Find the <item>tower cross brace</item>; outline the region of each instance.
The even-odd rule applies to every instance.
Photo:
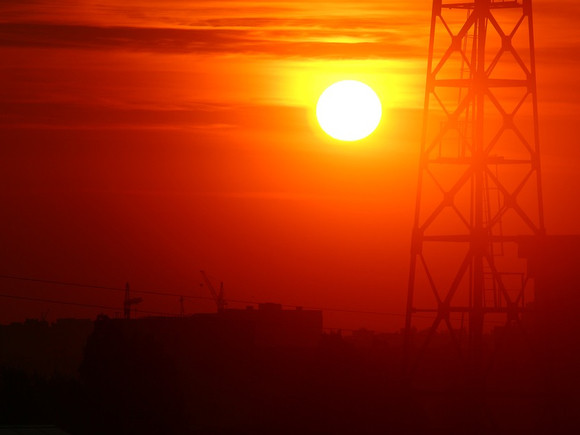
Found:
[[[434,0],[432,9],[418,184],[413,229],[408,287],[405,331],[407,352],[412,368],[418,364],[441,327],[462,360],[473,367],[481,364],[483,356],[483,335],[489,321],[507,327],[520,324],[530,286],[515,247],[521,236],[544,235],[544,225],[538,126],[538,116],[532,0],[505,1],[479,0],[457,3]],[[420,324],[425,328],[423,334],[415,333]]]

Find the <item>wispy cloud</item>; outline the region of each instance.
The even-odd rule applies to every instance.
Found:
[[[53,1],[38,0],[22,2],[7,1],[0,4],[0,46],[121,50],[178,53],[243,53],[301,57],[330,58],[405,58],[415,55],[423,55],[425,50],[417,51],[416,23],[428,23],[428,0],[408,4],[402,0],[353,2],[349,1],[311,1],[307,2],[269,1],[207,1],[193,2],[177,0],[162,2],[146,0],[129,1],[105,0],[97,3],[86,1]],[[425,16],[418,20],[418,14]]]
[[[388,88],[392,95],[407,94],[414,96],[413,104],[406,100],[401,105],[421,104],[415,94],[422,92],[432,0],[406,1],[402,0],[324,1],[255,1],[117,0],[27,0],[7,0],[0,3],[0,50],[4,50],[6,62],[0,68],[3,79],[12,85],[0,88],[0,125],[49,125],[57,129],[65,124],[78,127],[135,125],[186,128],[251,125],[251,117],[268,118],[274,101],[297,101],[291,93],[305,89],[311,77],[303,72],[309,67],[314,71],[315,60],[321,60],[330,73],[340,62],[344,72],[346,61],[367,62],[366,67],[374,61],[397,61],[407,66],[406,71],[380,71],[386,75],[422,78],[395,84]],[[561,24],[575,21],[580,15],[580,5],[574,0],[548,1],[535,0],[537,52],[538,63],[543,63],[543,71],[580,62],[580,37]],[[561,90],[560,80],[554,80],[550,71],[550,86]],[[260,100],[265,110],[258,114],[254,108]],[[281,82],[294,73],[293,82]],[[243,110],[236,106],[242,100]],[[214,105],[202,106],[209,101]]]
[[[143,51],[167,53],[243,53],[281,56],[327,58],[405,58],[424,54],[424,48],[415,46],[406,35],[393,30],[359,29],[314,28],[306,27],[295,28],[278,26],[272,27],[246,26],[242,28],[232,28],[232,26],[210,26],[203,28],[152,28],[130,27],[104,27],[77,25],[15,23],[0,24],[0,46],[24,48],[28,47],[82,49]]]
[[[0,129],[25,129],[30,128],[56,130],[66,129],[83,130],[97,129],[120,130],[129,130],[138,128],[156,130],[167,129],[176,130],[219,130],[223,132],[233,129],[258,128],[265,130],[274,123],[285,128],[299,128],[305,121],[304,109],[285,106],[255,105],[234,105],[228,106],[192,105],[171,109],[158,108],[154,106],[146,107],[137,105],[133,107],[114,104],[105,104],[40,101],[1,101],[0,106]]]
[[[25,1],[5,1],[0,4],[0,42],[1,46],[67,48],[185,53],[240,53],[319,58],[405,58],[424,55],[432,0],[408,2],[401,0],[371,1],[265,1],[198,1],[169,0],[162,2],[147,0],[103,0],[99,2],[63,0],[57,1],[29,0]],[[535,0],[534,5],[539,26],[538,33],[543,33],[539,46],[557,46],[556,39],[565,45],[578,44],[580,36],[569,34],[563,39],[562,19],[575,21],[580,15],[580,6],[576,0]]]

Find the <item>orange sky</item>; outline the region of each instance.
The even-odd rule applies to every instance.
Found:
[[[200,296],[209,295],[199,284],[201,268],[225,282],[227,298],[403,314],[418,160],[431,1],[197,1],[102,0],[98,1],[9,1],[0,3],[0,132],[2,252],[1,274],[121,287],[128,280],[135,289],[165,289]],[[580,121],[580,33],[577,29],[580,7],[577,1],[534,0],[546,223],[548,233],[579,233],[580,151],[576,131]],[[366,140],[345,145],[323,136],[312,115],[317,97],[331,82],[358,78],[375,89],[383,102],[384,118],[378,130]],[[120,306],[122,295],[1,280],[1,293]],[[327,327],[394,329],[402,326],[402,317],[329,313],[324,313]],[[50,311],[49,318],[72,314],[70,307],[2,299],[0,305],[0,323]],[[147,298],[142,309],[178,312],[178,300]],[[188,312],[213,308],[201,301],[186,301]],[[96,312],[78,307],[75,316],[94,316]]]

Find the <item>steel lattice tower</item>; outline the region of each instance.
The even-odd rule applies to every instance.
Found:
[[[520,324],[530,286],[517,251],[517,241],[522,236],[538,236],[544,233],[538,127],[532,0],[502,1],[480,0],[458,3],[433,0],[418,187],[412,243],[406,319],[407,348],[417,362],[439,331],[448,338],[464,361],[477,365],[482,361],[482,337],[487,323],[507,326]]]

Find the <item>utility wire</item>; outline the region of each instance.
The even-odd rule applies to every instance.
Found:
[[[51,303],[57,304],[90,308],[94,308],[106,310],[118,310],[118,307],[115,307],[103,305],[80,303],[60,300],[40,298],[25,297],[5,294],[0,294],[0,298],[4,298],[20,300],[36,302]],[[138,313],[156,315],[174,317],[180,317],[176,314],[134,309],[133,311]],[[345,331],[354,332],[358,330],[350,328],[332,327],[324,327],[323,330],[328,331]]]
[[[87,284],[63,281],[32,278],[10,275],[0,275],[0,279],[6,279],[40,283],[72,287],[115,291],[120,292],[125,292],[125,288],[118,287],[102,286]],[[335,308],[308,306],[288,304],[279,304],[284,307],[293,308],[302,308],[312,310],[318,310],[326,312],[336,312],[341,313],[401,317],[405,317],[407,314],[391,312],[358,310]],[[172,291],[152,290],[140,290],[131,288],[131,293],[146,294],[167,297],[183,297],[184,299],[215,300],[211,297],[197,296],[178,293]],[[0,297],[12,297],[13,299],[45,301],[44,302],[83,306],[91,306],[88,304],[83,304],[69,303],[65,301],[60,302],[53,300],[45,300],[0,294]],[[238,299],[227,299],[227,302],[234,303],[257,305],[262,303],[257,301]],[[134,310],[145,314],[166,315],[168,313],[163,313],[139,310]],[[435,316],[421,315],[416,315],[417,318],[433,319]],[[118,308],[95,305],[92,308],[113,309]],[[503,322],[488,319],[484,322],[489,323],[503,324]],[[176,314],[168,314],[172,316]]]
[[[32,282],[73,287],[105,290],[125,292],[125,288],[118,287],[102,286],[87,284],[71,282],[23,277],[11,275],[0,275],[0,279],[8,279],[21,281]],[[308,306],[288,304],[281,304],[282,306],[292,308],[303,308],[313,310],[319,310],[329,312],[339,312],[356,314],[381,315],[403,317],[406,315],[401,313],[357,310]],[[140,290],[131,288],[131,293],[145,294],[168,297],[182,297],[186,299],[215,300],[211,297],[198,296],[176,293],[171,291],[153,290]],[[262,303],[257,301],[238,299],[227,299],[227,302],[234,303],[258,305]]]
[[[51,280],[14,276],[10,275],[0,275],[0,279],[7,279],[48,284],[73,287],[106,290],[121,292],[125,292],[125,287],[118,287],[102,286],[80,283]],[[131,293],[147,294],[151,295],[173,297],[181,297],[193,299],[213,300],[213,297],[196,296],[170,292],[166,292],[161,290],[140,290],[131,288]]]
[[[94,308],[106,310],[119,310],[119,307],[108,306],[104,305],[81,303],[61,300],[41,298],[37,298],[4,294],[0,294],[0,297],[4,298],[20,300],[36,302],[51,303],[65,305],[76,306],[88,308]],[[153,315],[172,316],[177,316],[174,314],[159,312],[135,309],[131,311],[140,313]]]

